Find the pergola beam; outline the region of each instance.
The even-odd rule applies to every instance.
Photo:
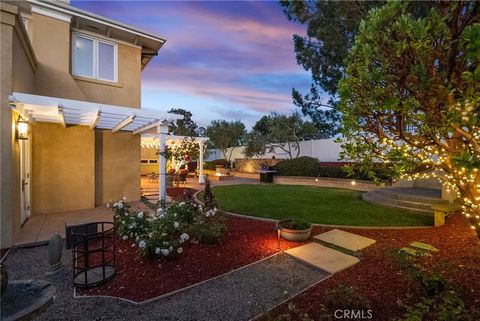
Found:
[[[114,133],[120,130],[130,124],[135,119],[136,115],[134,113],[123,120],[112,128],[112,133]]]
[[[61,123],[62,124],[65,129],[66,127],[66,123],[64,113],[64,108],[62,106],[58,106],[58,115],[60,119]]]
[[[95,128],[97,124],[100,119],[100,112],[97,108],[97,111],[90,125],[90,130],[96,129]]]
[[[153,122],[137,129],[132,132],[133,135],[141,133],[153,128],[157,127],[161,125],[162,125],[163,120],[157,120]]]

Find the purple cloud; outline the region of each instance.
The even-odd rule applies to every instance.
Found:
[[[250,125],[263,114],[273,111],[288,112],[294,109],[290,96],[291,88],[295,87],[305,91],[309,87],[310,75],[296,64],[292,38],[293,33],[305,34],[304,26],[289,22],[284,16],[278,2],[143,2],[106,2],[72,1],[72,5],[167,37],[167,43],[144,71],[142,75],[142,105],[162,110],[175,106],[191,110],[195,117],[206,125],[210,120],[221,118],[241,119]]]

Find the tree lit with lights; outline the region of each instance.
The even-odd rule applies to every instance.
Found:
[[[480,66],[480,2],[438,2],[426,13],[414,12],[409,2],[389,2],[385,6],[372,10],[360,26],[360,30],[348,59],[345,75],[339,85],[344,128],[343,157],[357,161],[360,170],[373,175],[373,165],[378,159],[389,165],[392,175],[409,179],[436,177],[462,200],[464,214],[469,218],[472,228],[480,232]],[[418,169],[428,169],[421,173]]]

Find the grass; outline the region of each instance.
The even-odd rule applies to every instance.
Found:
[[[305,186],[277,185],[235,185],[231,186],[217,186],[212,189],[220,209],[246,215],[273,219],[298,218],[314,223],[323,224],[361,226],[433,226],[433,216],[399,209],[390,208],[369,204],[361,199],[362,192],[342,189]]]

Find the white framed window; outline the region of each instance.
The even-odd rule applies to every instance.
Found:
[[[113,42],[78,33],[73,33],[72,42],[72,73],[73,75],[97,79],[106,81],[117,82],[118,65],[117,58],[117,44]]]

